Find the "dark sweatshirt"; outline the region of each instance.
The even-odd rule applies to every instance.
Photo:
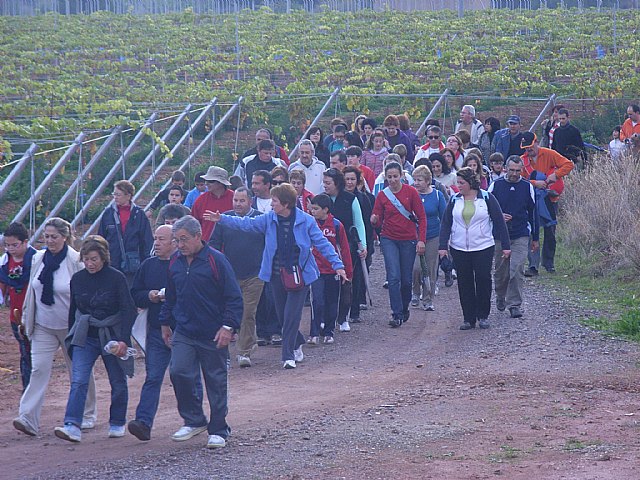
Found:
[[[70,282],[71,294],[68,322],[70,330],[75,321],[76,310],[101,320],[116,314],[120,314],[121,322],[119,327],[111,327],[111,335],[114,340],[122,341],[131,346],[131,331],[137,315],[135,306],[127,285],[126,279],[122,273],[111,267],[106,265],[94,275],[84,269],[74,274]],[[98,339],[98,330],[94,327],[89,327],[88,336]]]
[[[144,261],[135,275],[131,289],[131,293],[136,306],[140,308],[148,308],[147,322],[149,327],[155,329],[160,329],[161,326],[159,317],[162,303],[153,303],[149,298],[149,292],[152,290],[160,290],[167,287],[168,277],[169,260],[164,260],[154,256]],[[171,329],[176,325],[170,322]]]

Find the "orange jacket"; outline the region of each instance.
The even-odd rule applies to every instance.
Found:
[[[623,124],[621,128],[620,136],[620,140],[624,141],[626,139],[631,137],[635,133],[640,134],[640,123],[638,123],[634,126],[630,118],[627,118]]]
[[[574,163],[557,152],[547,148],[539,147],[537,156],[535,161],[531,161],[526,153],[522,156],[523,162],[522,177],[529,179],[531,171],[535,170],[542,173],[548,177],[553,173],[560,179],[569,173],[574,167]],[[562,193],[563,182],[557,182],[556,189],[558,194]],[[552,202],[558,201],[559,196],[551,197]]]

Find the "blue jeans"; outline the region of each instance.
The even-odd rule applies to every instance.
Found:
[[[337,318],[340,289],[340,280],[335,280],[335,274],[321,274],[319,279],[314,282],[311,286],[312,296],[312,302],[310,336],[333,336]],[[320,324],[324,323],[324,328],[321,330]]]
[[[256,313],[256,329],[257,337],[268,339],[274,334],[281,335],[282,328],[282,324],[276,312],[273,300],[273,295],[271,291],[271,282],[265,282]]]
[[[148,327],[146,338],[145,367],[146,369],[146,378],[141,390],[140,398],[135,418],[151,428],[158,408],[161,389],[165,373],[171,358],[171,350],[167,347],[162,338],[161,329]],[[203,387],[200,377],[198,376],[195,387],[198,398],[202,399],[203,395]]]
[[[412,274],[416,253],[417,240],[394,240],[381,236],[380,239],[380,246],[384,259],[391,309],[394,318],[402,318],[405,311],[409,310],[412,291]]]
[[[109,422],[111,426],[124,426],[126,422],[126,413],[128,401],[128,389],[126,376],[119,364],[119,360],[113,355],[104,353],[98,338],[87,337],[84,347],[76,346],[71,346],[72,366],[72,375],[71,388],[64,418],[64,423],[71,423],[78,427],[82,424],[89,382],[93,367],[97,359],[101,356],[106,369],[111,387],[111,401]]]
[[[184,425],[190,427],[198,427],[207,425],[207,420],[203,412],[202,395],[198,396],[196,387],[201,371],[204,378],[210,409],[210,419],[208,423],[208,435],[218,435],[226,439],[232,431],[226,422],[227,411],[229,354],[228,347],[218,348],[212,339],[193,339],[175,331],[172,341],[172,349],[170,365],[170,375],[178,405],[178,412],[184,421]]]
[[[541,262],[544,268],[548,270],[556,268],[555,267],[556,238],[556,225],[543,228],[544,234],[544,240],[540,250],[539,249],[534,252],[529,248],[528,258],[529,268],[534,268],[539,270]],[[557,203],[551,202],[546,196],[545,201],[552,219],[556,219],[557,215],[558,207]]]
[[[295,292],[289,292],[285,290],[279,273],[272,275],[270,283],[277,314],[279,319],[282,324],[282,361],[294,360],[294,350],[306,342],[299,330],[302,312],[309,288],[309,286],[306,286],[300,290]]]
[[[30,381],[32,367],[31,358],[31,347],[28,339],[20,334],[18,325],[11,322],[11,326],[13,334],[19,345],[20,359],[20,368],[23,391],[28,385]]]

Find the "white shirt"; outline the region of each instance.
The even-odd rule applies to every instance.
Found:
[[[264,214],[269,212],[272,210],[271,199],[272,198],[263,199],[256,197],[257,210]]]
[[[310,165],[306,166],[299,160],[293,163],[289,167],[289,172],[290,172],[296,169],[304,171],[306,180],[305,183],[305,189],[315,195],[324,193],[323,182],[324,171],[326,170],[326,165],[314,156]]]
[[[35,273],[33,279],[32,286],[35,298],[35,322],[39,325],[52,329],[64,330],[68,329],[68,319],[70,304],[70,282],[71,278],[69,272],[64,263],[53,273],[54,304],[50,306],[41,302],[41,298],[43,290],[43,286],[38,278],[44,266],[43,262],[40,267]]]

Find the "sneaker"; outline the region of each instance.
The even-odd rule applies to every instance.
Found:
[[[511,318],[520,318],[523,316],[522,312],[518,306],[513,306],[515,307],[510,307],[509,310]]]
[[[299,349],[294,350],[294,360],[297,362],[302,362],[304,358],[303,350],[302,349],[302,345],[301,345],[297,348]]]
[[[120,426],[117,426],[111,425],[108,432],[108,437],[111,438],[120,438],[125,436],[125,427],[124,425]]]
[[[475,328],[475,324],[476,323],[472,324],[469,322],[464,322],[463,325],[460,326],[460,330],[468,330],[473,329]]]
[[[237,361],[239,366],[243,368],[250,367],[252,366],[251,360],[249,356],[239,355],[237,355]]]
[[[479,322],[479,328],[482,329],[488,329],[490,326],[488,319],[480,319]]]
[[[295,360],[288,360],[284,362],[283,367],[285,369],[294,369],[296,368],[296,364]]]
[[[351,323],[361,323],[361,319],[358,317],[354,317],[356,318],[350,318],[349,321]]]
[[[259,337],[257,340],[257,345],[260,346],[266,346],[270,343],[270,339],[263,338]]]
[[[412,296],[410,305],[413,307],[417,307],[419,304],[419,300],[418,295],[414,294]]]
[[[539,274],[538,270],[534,267],[531,267],[526,270],[525,271],[524,276],[527,277],[535,277],[539,275]]]
[[[83,420],[81,426],[81,430],[89,430],[95,428],[95,421],[92,419],[85,419],[87,420]]]
[[[555,268],[553,267],[548,267],[550,268],[546,268],[547,273],[551,274],[555,274],[556,272]]]
[[[209,435],[207,444],[207,448],[213,449],[214,448],[218,448],[225,447],[226,445],[226,440],[222,437],[218,435]]]
[[[151,428],[142,422],[138,420],[133,420],[128,423],[128,431],[138,439],[142,441],[149,441],[151,437],[150,436]]]
[[[368,310],[368,306],[365,302],[365,304],[360,304],[359,307],[361,311],[365,311]]]
[[[496,308],[500,311],[505,311],[506,307],[506,303],[505,298],[496,298]]]
[[[55,436],[64,440],[77,443],[81,441],[81,429],[74,425],[70,423],[66,423],[63,427],[55,427],[54,432]]]
[[[333,344],[334,342],[334,337],[332,336],[325,336],[324,339],[324,343],[327,344]]]
[[[433,303],[429,302],[423,302],[422,306],[423,310],[428,311],[435,311],[435,307],[434,307]]]
[[[175,441],[184,441],[188,440],[201,433],[207,430],[207,426],[205,424],[204,426],[196,427],[183,426],[177,431],[171,435],[171,439]]]
[[[340,323],[340,329],[339,327],[340,332],[350,332],[351,330],[350,326],[348,321],[345,320],[341,325]]]
[[[271,336],[271,344],[276,345],[281,345],[282,343],[282,336],[277,334],[275,334]]]
[[[394,317],[389,321],[389,325],[393,328],[397,328],[401,326],[403,322],[401,317]]]
[[[386,289],[388,289],[389,288],[388,283],[388,281],[385,281],[383,284],[383,288]]]
[[[23,421],[20,417],[18,417],[13,420],[13,424],[14,428],[23,433],[30,436],[36,436],[37,432]]]
[[[445,287],[451,287],[453,284],[453,279],[452,272],[445,272]]]
[[[307,344],[310,345],[318,345],[319,343],[319,337],[317,336],[312,336],[307,339]]]

